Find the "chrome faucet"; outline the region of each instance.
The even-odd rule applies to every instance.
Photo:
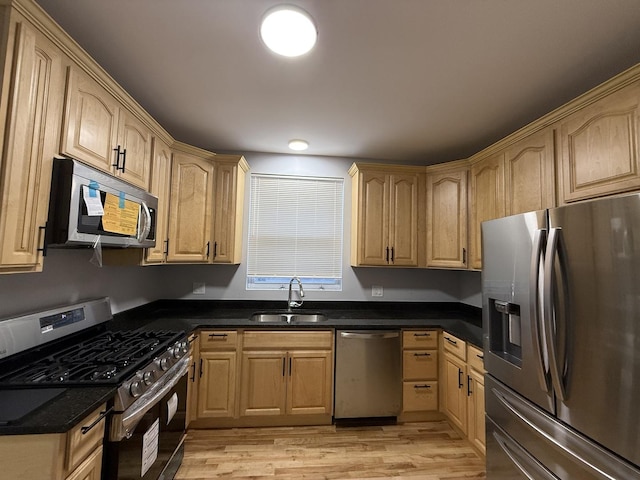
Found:
[[[294,276],[289,283],[288,300],[287,305],[287,309],[290,313],[292,310],[292,308],[296,308],[302,306],[303,302],[302,298],[304,297],[304,292],[302,283],[299,278]],[[299,293],[300,301],[292,300],[292,285],[295,280],[299,286]]]

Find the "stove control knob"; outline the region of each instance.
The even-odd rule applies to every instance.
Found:
[[[154,382],[155,376],[155,371],[151,370],[153,371],[148,371],[144,373],[143,377],[143,381],[147,386],[152,384]]]
[[[167,357],[165,357],[160,360],[160,366],[161,370],[165,371],[169,369],[169,358]]]
[[[178,359],[180,358],[186,353],[184,344],[187,342],[177,342],[174,347],[173,350],[173,354],[174,358]]]
[[[130,394],[135,398],[139,397],[143,392],[143,390],[142,386],[139,381],[133,381],[130,386],[129,391],[130,389]]]

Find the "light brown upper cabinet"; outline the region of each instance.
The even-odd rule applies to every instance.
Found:
[[[213,218],[213,207],[214,165],[212,161],[187,153],[174,151],[172,161],[168,249],[167,261],[181,263],[208,263],[212,254],[211,233]]]
[[[250,167],[242,155],[215,155],[215,177],[213,243],[212,263],[240,264],[242,256],[242,236],[245,182],[246,174]]]
[[[481,244],[481,222],[505,216],[504,156],[504,152],[500,152],[477,161],[471,165],[470,174],[470,206],[471,210],[470,229],[470,253],[469,264],[471,269],[482,269]]]
[[[528,136],[509,147],[505,151],[506,215],[511,215],[554,207],[555,203],[554,133],[551,127]]]
[[[3,75],[0,115],[6,119],[0,165],[0,273],[34,272],[42,270],[43,258],[41,248],[44,243],[44,227],[47,219],[53,157],[58,151],[64,89],[64,54],[40,32],[12,9],[6,9],[12,11],[6,21],[2,40],[6,45],[5,71]]]
[[[424,180],[424,167],[419,168],[372,164],[353,164],[349,171],[352,178],[352,207],[351,262],[352,266],[418,266],[419,191]]]
[[[61,147],[62,152],[92,165],[102,170],[115,175],[130,183],[145,189],[149,188],[149,176],[151,160],[151,131],[128,111],[106,90],[88,75],[77,67],[72,66],[68,68],[67,90]]]
[[[427,225],[426,230],[427,260],[427,267],[467,269],[467,225],[468,221],[467,208],[467,190],[468,164],[466,160],[427,167]]]
[[[171,186],[170,180],[171,176],[171,164],[172,154],[168,145],[159,138],[154,138],[153,143],[152,168],[150,183],[150,193],[158,197],[158,206],[156,218],[155,247],[146,249],[146,253],[144,263],[149,264],[154,264],[166,262],[168,251],[168,232]]]
[[[559,133],[561,148],[560,160],[562,179],[560,183],[561,199],[564,203],[581,200],[640,188],[640,82],[637,81],[575,112],[560,122]]]

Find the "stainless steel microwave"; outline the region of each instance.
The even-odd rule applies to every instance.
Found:
[[[45,235],[45,247],[92,247],[98,244],[104,247],[129,247],[146,248],[155,246],[155,234],[158,198],[115,177],[95,169],[71,158],[54,158],[48,217]]]

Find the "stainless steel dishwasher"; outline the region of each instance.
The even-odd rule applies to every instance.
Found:
[[[402,399],[401,342],[399,330],[338,330],[336,337],[335,398],[334,419],[343,419],[371,417],[390,417],[400,415]]]

